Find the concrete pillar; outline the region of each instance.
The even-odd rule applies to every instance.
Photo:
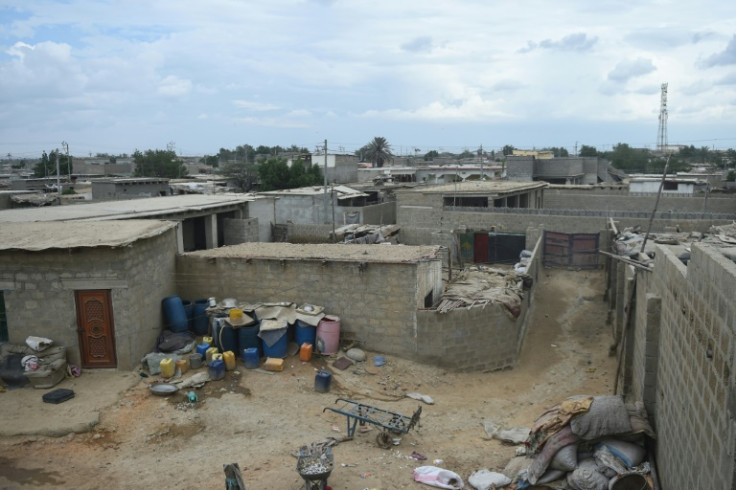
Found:
[[[205,230],[206,248],[208,249],[217,248],[218,245],[217,240],[217,214],[211,214],[204,217],[205,224]]]
[[[178,253],[180,254],[184,253],[184,249],[183,226],[183,222],[179,221],[176,228],[177,248]]]
[[[659,351],[659,340],[661,309],[661,298],[648,292],[646,296],[646,327],[645,350],[645,363],[643,397],[643,402],[648,414],[652,414],[651,419],[656,412],[656,397]]]

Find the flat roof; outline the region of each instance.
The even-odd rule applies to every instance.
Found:
[[[0,210],[0,222],[44,222],[53,221],[129,219],[138,217],[153,218],[181,212],[203,210],[247,202],[256,200],[252,195],[238,194],[217,194],[213,195],[191,194],[111,201],[106,201],[69,205],[55,206],[39,208],[29,208]]]
[[[547,187],[547,182],[522,182],[502,180],[493,180],[491,181],[469,181],[454,183],[418,187],[410,192],[435,193],[449,194],[453,193],[474,194],[501,194],[532,190]]]
[[[300,196],[323,196],[325,191],[324,186],[309,186],[311,187],[306,187],[269,191],[257,192],[261,195],[272,196],[285,196],[289,195]],[[334,190],[338,199],[345,199],[357,197],[365,197],[368,195],[348,186],[338,185],[328,186],[328,194]]]
[[[184,254],[208,257],[221,257],[266,259],[322,260],[381,263],[416,262],[440,257],[441,246],[427,246],[344,244],[302,244],[250,242],[241,244],[191,252]]]
[[[124,221],[98,221],[90,222],[76,221],[64,222],[56,221],[50,222],[4,223],[0,235],[0,250],[12,250],[39,251],[53,249],[87,248],[102,247],[120,247],[129,245],[135,241],[160,235],[177,226],[174,222],[155,220],[128,220]]]

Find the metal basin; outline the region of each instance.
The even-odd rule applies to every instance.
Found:
[[[166,383],[158,383],[150,386],[149,388],[151,392],[155,395],[160,396],[168,396],[173,394],[178,391],[178,387],[172,384]]]

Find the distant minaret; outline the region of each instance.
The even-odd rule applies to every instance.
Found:
[[[667,119],[668,115],[667,108],[667,96],[668,84],[664,82],[661,86],[661,99],[659,119],[659,126],[657,142],[657,149],[662,153],[666,153],[668,145],[667,130]]]

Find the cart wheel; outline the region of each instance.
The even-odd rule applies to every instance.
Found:
[[[384,431],[379,433],[376,437],[376,443],[380,448],[387,449],[391,448],[393,441],[393,439],[390,433]]]

